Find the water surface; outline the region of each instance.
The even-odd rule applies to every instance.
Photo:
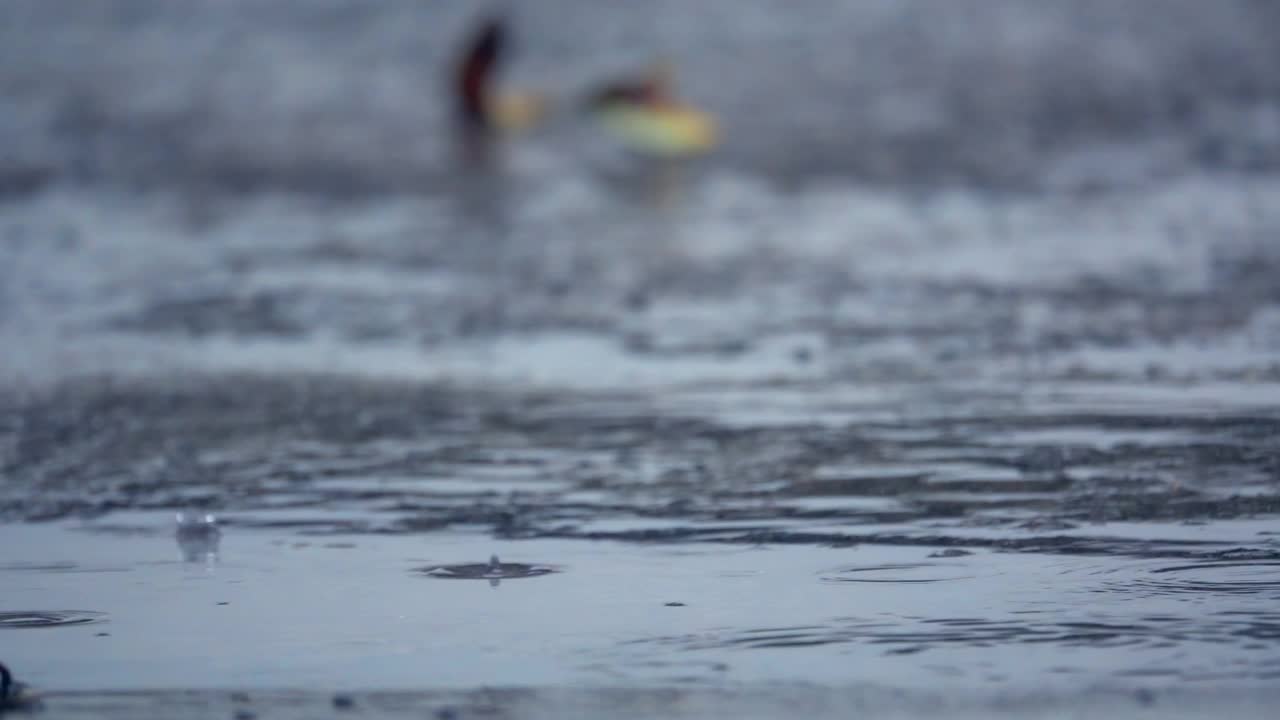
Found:
[[[519,54],[503,81],[560,97],[553,123],[499,146],[484,167],[459,154],[439,90],[441,71],[477,10],[468,4],[137,0],[76,4],[7,0],[0,7],[0,429],[0,648],[5,662],[71,712],[234,714],[245,704],[222,691],[267,693],[276,713],[307,713],[345,691],[370,712],[590,709],[701,714],[722,707],[757,713],[810,701],[817,717],[855,705],[920,716],[952,702],[958,716],[1022,710],[1266,714],[1280,664],[1280,174],[1279,14],[1250,0],[1087,2],[826,0],[799,8],[764,0],[626,5],[550,0],[515,9]],[[583,90],[659,55],[676,61],[682,94],[720,116],[726,141],[713,155],[672,168],[626,155],[573,110]],[[539,689],[487,700],[489,687]]]

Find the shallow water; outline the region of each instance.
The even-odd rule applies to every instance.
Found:
[[[2,532],[5,545],[29,547],[33,561],[57,569],[5,568],[6,600],[19,606],[91,601],[99,616],[74,615],[79,625],[51,632],[0,624],[8,656],[21,658],[28,674],[63,689],[246,688],[442,688],[519,685],[596,687],[755,682],[867,683],[922,691],[983,687],[1068,688],[1138,684],[1145,688],[1270,686],[1280,673],[1273,650],[1280,631],[1280,563],[1241,555],[1236,537],[1256,536],[1261,522],[1224,522],[1220,530],[1197,528],[1167,542],[1194,542],[1205,560],[1116,557],[985,550],[939,559],[935,547],[592,543],[564,540],[498,541],[484,533],[304,536],[261,529],[228,529],[215,559],[185,563],[161,515],[135,517],[140,530],[128,535],[87,524],[7,527]],[[422,574],[423,566],[471,561],[489,550],[534,566],[554,557],[558,572],[493,581],[444,581]]]
[[[656,715],[792,707],[796,687],[814,688],[814,715],[839,716],[844,702],[919,717],[955,699],[957,716],[1000,712],[1228,708],[1263,718],[1280,665],[1280,91],[1274,74],[1278,15],[1264,3],[1133,0],[1052,6],[1028,0],[822,2],[824,22],[764,0],[612,6],[556,0],[519,9],[521,58],[506,80],[572,96],[597,79],[665,51],[678,61],[682,91],[722,117],[726,144],[713,156],[673,169],[620,154],[568,110],[543,131],[496,148],[491,166],[468,167],[455,151],[433,79],[473,10],[419,2],[166,2],[136,0],[80,5],[0,1],[0,135],[14,150],[0,158],[0,560],[0,658],[71,712],[141,716],[180,704],[186,716],[239,711],[234,697],[101,694],[119,690],[304,688],[314,693],[392,689],[437,693],[372,704],[395,716],[427,705],[487,686],[541,689],[495,706],[554,717],[556,708],[598,713],[606,688],[685,689]],[[275,712],[307,714],[315,697],[273,695]],[[640,695],[628,709],[639,717],[674,696]]]

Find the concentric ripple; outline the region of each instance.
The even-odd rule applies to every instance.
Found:
[[[105,613],[92,611],[70,610],[58,611],[16,611],[0,612],[0,629],[16,629],[43,628],[90,624],[104,621]]]
[[[417,569],[418,571],[435,578],[485,580],[493,581],[534,577],[560,572],[557,568],[549,565],[502,562],[494,555],[488,563],[471,563],[431,566]]]
[[[1186,564],[1150,570],[1151,574],[1161,576],[1155,580],[1140,579],[1139,584],[1148,589],[1165,591],[1171,593],[1210,593],[1243,594],[1280,593],[1280,562],[1272,561],[1252,562],[1225,562]]]
[[[0,572],[22,572],[55,574],[129,572],[132,568],[117,566],[87,566],[72,562],[50,562],[38,563],[12,563],[0,565]]]
[[[976,577],[971,568],[960,564],[926,563],[909,563],[907,564],[889,564],[847,567],[827,572],[820,577],[823,582],[873,583],[930,583],[969,579]]]
[[[1092,619],[1086,616],[1055,620],[966,617],[944,618],[911,618],[898,616],[841,618],[822,625],[737,629],[644,639],[636,642],[692,650],[723,649],[727,648],[770,649],[840,644],[879,646],[889,655],[911,654],[944,648],[1028,645],[1082,648],[1166,648],[1175,644],[1192,643],[1208,645],[1273,643],[1280,635],[1280,616],[1274,613],[1236,611],[1202,615],[1150,615],[1139,617],[1107,617]]]

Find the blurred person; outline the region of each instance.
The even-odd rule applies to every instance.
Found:
[[[499,90],[496,86],[500,66],[510,51],[510,32],[504,19],[499,16],[492,16],[483,20],[472,33],[462,51],[453,72],[452,85],[457,119],[461,128],[470,139],[484,140],[503,133],[523,130],[534,126],[545,114],[545,99],[535,94]]]

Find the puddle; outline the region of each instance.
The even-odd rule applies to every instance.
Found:
[[[1056,677],[1055,688],[1082,688],[1132,675],[1163,688],[1204,682],[1220,687],[1218,668],[1233,667],[1232,684],[1263,687],[1279,669],[1274,650],[1280,637],[1272,563],[1162,562],[1123,557],[984,552],[932,562],[938,546],[664,543],[586,542],[574,539],[501,540],[483,532],[440,532],[428,535],[347,535],[312,541],[287,529],[223,525],[217,556],[191,564],[173,533],[103,535],[85,532],[79,524],[0,526],[3,546],[25,548],[31,566],[58,570],[9,572],[2,609],[42,606],[82,595],[90,582],[98,613],[9,612],[13,623],[64,623],[65,633],[5,633],[6,662],[21,663],[25,680],[60,689],[343,686],[399,688],[535,685],[606,687],[628,684],[714,685],[768,682],[845,683],[852,663],[864,682],[916,689],[995,687]],[[1202,584],[1221,583],[1227,590],[1150,591],[1141,599],[1121,581],[1176,578]],[[95,565],[130,557],[129,572],[83,575],[61,571],[68,564]],[[172,513],[133,513],[129,522],[171,528]],[[74,629],[110,617],[110,635]],[[495,556],[488,562],[456,563],[455,558]],[[358,608],[360,622],[333,623]],[[1212,604],[1182,602],[1191,593]]]

